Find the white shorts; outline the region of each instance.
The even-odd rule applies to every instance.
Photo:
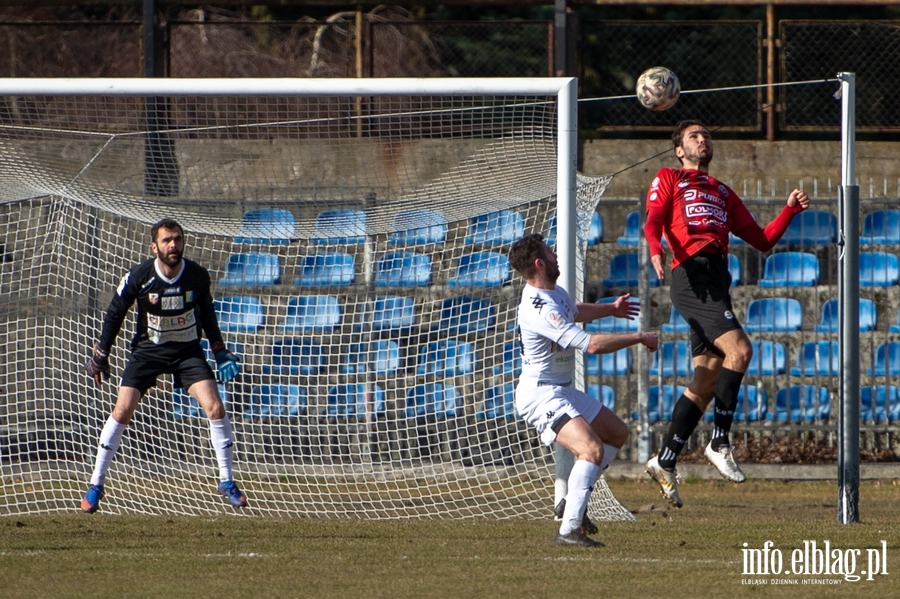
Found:
[[[568,416],[564,420],[581,416],[591,424],[604,407],[597,399],[571,386],[538,386],[534,383],[520,381],[516,389],[515,399],[517,412],[530,424],[536,428],[543,443],[548,447],[554,443],[558,431],[553,426],[560,417]]]

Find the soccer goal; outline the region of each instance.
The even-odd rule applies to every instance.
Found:
[[[437,517],[548,517],[552,509],[553,455],[514,412],[513,392],[518,372],[514,314],[523,281],[508,266],[507,247],[526,232],[541,232],[555,242],[563,267],[561,283],[581,296],[586,240],[595,207],[609,180],[576,174],[576,80],[545,79],[193,80],[157,79],[0,79],[0,289],[2,373],[0,377],[0,514],[23,514],[75,509],[88,481],[100,429],[111,408],[134,323],[130,316],[112,352],[113,380],[97,389],[83,369],[113,290],[129,266],[149,257],[149,225],[167,216],[179,220],[187,234],[187,256],[210,269],[218,317],[226,342],[242,359],[243,375],[221,389],[235,429],[237,478],[257,515],[380,518]],[[214,492],[215,463],[202,410],[166,377],[145,398],[126,433],[107,480],[106,513],[216,514],[230,509]],[[632,519],[600,481],[589,510],[597,519]]]

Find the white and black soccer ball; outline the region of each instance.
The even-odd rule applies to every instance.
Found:
[[[657,66],[646,70],[639,76],[636,86],[636,94],[641,105],[648,109],[655,111],[664,111],[674,106],[678,99],[680,92],[680,83],[676,75],[666,67]]]

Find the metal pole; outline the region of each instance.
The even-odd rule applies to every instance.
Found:
[[[775,81],[775,13],[773,4],[768,4],[766,10],[767,32],[766,40],[767,44],[767,63],[766,74],[768,86],[766,92],[766,123],[767,141],[775,141],[775,89],[772,85]]]
[[[566,10],[567,0],[555,0],[555,10],[554,27],[555,31],[554,42],[554,53],[556,76],[560,77],[568,75],[568,67],[567,62],[568,58],[567,45],[568,36],[567,33],[567,17]]]
[[[845,524],[859,522],[859,485],[860,469],[859,446],[860,395],[859,354],[859,189],[855,179],[855,73],[838,73],[841,83],[842,119],[841,157],[842,177],[838,209],[839,223],[838,295],[839,299],[840,358],[838,477],[838,521]]]

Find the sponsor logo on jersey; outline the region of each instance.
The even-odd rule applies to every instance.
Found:
[[[546,301],[542,299],[538,296],[536,296],[532,298],[532,306],[538,310],[540,312],[541,308],[546,304]]]
[[[683,198],[685,202],[708,202],[724,208],[726,205],[725,201],[717,195],[710,193],[693,189],[689,189],[684,192]]]
[[[556,329],[561,329],[565,327],[567,323],[565,319],[555,310],[550,310],[545,316],[546,320]]]
[[[180,295],[176,296],[162,297],[161,305],[162,309],[167,310],[182,310],[184,307],[184,297]]]
[[[181,288],[176,286],[177,287],[171,287],[167,288],[163,291],[163,295],[174,295],[181,294]]]
[[[147,315],[147,334],[149,339],[156,344],[168,342],[185,342],[197,340],[196,313],[192,310],[180,315],[174,316]],[[182,299],[178,298],[163,298],[163,302],[173,299]]]
[[[155,293],[152,293],[148,294],[148,300],[151,304],[155,305],[159,303],[159,294]]]
[[[729,310],[726,310],[724,313],[725,318],[729,320],[731,320],[734,318],[734,314]]]
[[[658,199],[658,193],[654,191],[654,192],[651,193],[649,197],[649,201],[654,202]]]
[[[655,177],[652,182],[651,185],[651,189],[656,189],[658,188],[660,183],[660,179],[659,177]]]
[[[694,203],[685,206],[685,213],[688,218],[712,218],[721,222],[727,222],[727,214],[723,209],[718,206],[709,204]]]
[[[179,329],[194,325],[196,321],[195,312],[192,310],[180,315],[174,316],[164,316],[149,314],[147,316],[148,327],[164,331]]]

